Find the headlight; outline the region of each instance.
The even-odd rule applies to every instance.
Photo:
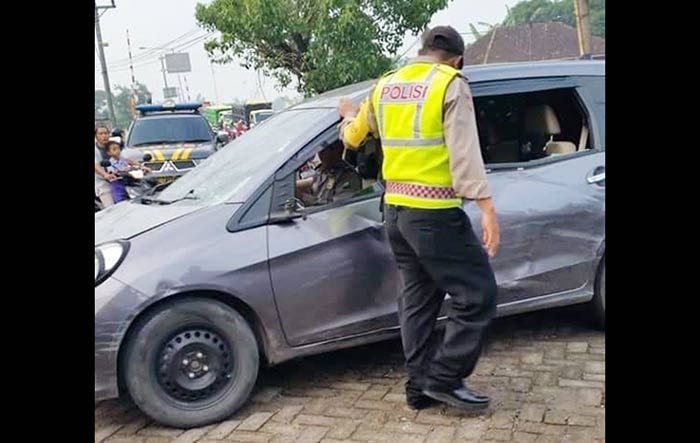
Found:
[[[125,241],[113,242],[105,243],[95,247],[95,284],[96,286],[106,279],[119,265],[123,260],[128,250],[129,243]]]

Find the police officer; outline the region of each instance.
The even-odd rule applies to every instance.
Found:
[[[476,411],[486,409],[490,401],[489,397],[477,394],[463,384],[463,380],[473,372],[481,350],[485,331],[495,313],[496,299],[496,282],[488,258],[495,256],[499,243],[499,229],[481,155],[472,97],[466,80],[461,73],[464,42],[453,27],[438,26],[423,34],[423,45],[418,56],[403,67],[381,77],[359,109],[347,99],[341,100],[338,110],[345,119],[341,125],[341,137],[347,148],[356,149],[370,132],[381,139],[383,154],[382,174],[385,181],[385,217],[387,233],[404,285],[398,302],[401,333],[409,380],[405,386],[408,405],[419,410],[435,400],[463,409]],[[477,238],[462,207],[464,199],[475,201],[482,211],[483,239]],[[446,293],[451,296],[444,335],[433,334],[433,330]]]

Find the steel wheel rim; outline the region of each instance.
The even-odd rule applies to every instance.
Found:
[[[189,327],[171,336],[159,349],[156,365],[156,376],[159,384],[165,393],[174,400],[186,403],[198,403],[210,401],[215,398],[231,384],[234,370],[234,361],[230,347],[220,334],[206,327]]]

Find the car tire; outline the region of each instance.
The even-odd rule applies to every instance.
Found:
[[[197,427],[220,421],[230,416],[246,402],[254,386],[258,374],[259,364],[258,346],[253,332],[243,317],[229,306],[214,300],[189,298],[166,304],[150,313],[138,323],[126,350],[123,368],[126,387],[132,399],[141,410],[152,419],[164,425],[179,428]]]
[[[603,258],[599,266],[594,287],[594,296],[591,302],[595,323],[599,327],[605,330],[605,306],[606,302],[605,297],[605,259]]]

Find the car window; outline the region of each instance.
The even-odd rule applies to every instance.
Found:
[[[308,159],[294,172],[295,184],[295,196],[308,208],[319,210],[326,207],[336,206],[345,202],[355,201],[359,198],[374,196],[382,191],[376,186],[379,172],[378,161],[367,148],[359,151],[344,150],[342,142],[337,139]]]
[[[588,137],[590,126],[574,87],[518,93],[480,96],[474,98],[478,128],[484,162],[489,165],[504,163],[516,163],[523,164],[544,159],[552,159],[575,155],[593,148],[593,140]]]
[[[210,127],[207,121],[201,115],[185,115],[181,116],[148,117],[135,120],[130,133],[128,145],[136,147],[142,145],[160,143],[181,143],[183,142],[210,141],[212,138]]]

